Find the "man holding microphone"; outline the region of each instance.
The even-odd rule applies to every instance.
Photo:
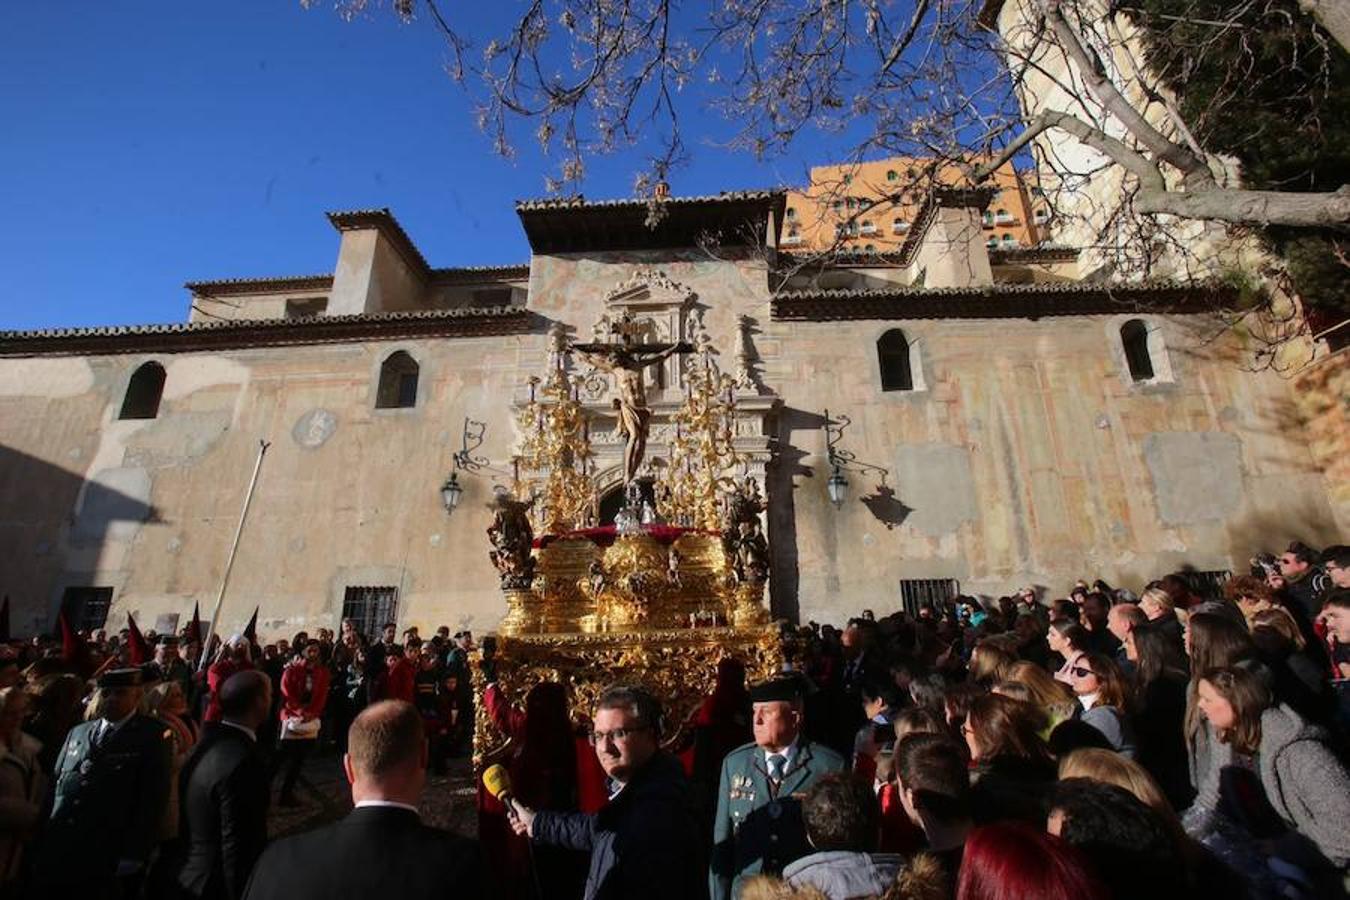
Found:
[[[537,842],[591,853],[584,900],[627,900],[638,896],[646,900],[681,900],[701,894],[702,855],[688,785],[678,760],[659,749],[663,722],[659,703],[649,692],[637,687],[613,686],[601,695],[593,719],[592,744],[607,777],[610,796],[606,805],[595,814],[534,811],[514,801],[501,771],[484,773],[485,786],[507,804],[515,831]]]

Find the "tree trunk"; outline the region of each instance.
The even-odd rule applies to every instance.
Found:
[[[1312,15],[1316,20],[1346,51],[1350,53],[1350,0],[1299,0],[1300,9]]]

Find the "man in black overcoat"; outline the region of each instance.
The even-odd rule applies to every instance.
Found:
[[[482,861],[477,843],[421,823],[418,807],[427,779],[428,747],[421,715],[411,703],[391,700],[374,703],[359,714],[350,728],[344,766],[352,791],[354,810],[340,822],[272,843],[255,868],[244,896],[246,900],[367,900],[384,897],[407,900],[484,897]]]

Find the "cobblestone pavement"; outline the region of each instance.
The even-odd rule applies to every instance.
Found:
[[[269,835],[273,838],[306,831],[341,818],[351,810],[350,790],[342,770],[340,755],[333,748],[307,758],[301,773],[296,792],[300,805],[288,808],[279,805],[275,788],[269,818]],[[465,758],[450,760],[446,776],[431,774],[421,807],[423,820],[430,825],[448,829],[467,837],[476,837],[475,788],[470,760]]]

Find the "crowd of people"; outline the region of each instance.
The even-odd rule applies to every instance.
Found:
[[[203,649],[196,623],[176,634],[109,633],[48,635],[0,649],[0,896],[142,898],[447,897],[744,900],[869,897],[932,900],[1342,897],[1350,860],[1350,546],[1314,551],[1298,542],[1211,591],[1178,572],[1131,593],[1096,580],[1053,600],[1032,589],[986,602],[966,596],[905,612],[864,612],[844,625],[783,625],[784,671],[765,683],[747,684],[744,666],[730,657],[716,662],[716,687],[688,721],[667,722],[657,699],[639,684],[615,684],[599,696],[586,722],[571,714],[566,685],[544,681],[519,698],[499,687],[492,641],[442,628],[428,638],[387,625],[370,641],[352,624],[259,645],[253,628]],[[492,758],[502,776],[479,785],[476,841],[425,826],[417,814],[430,774],[469,750],[475,713],[470,667],[481,666],[483,711],[511,740]],[[268,807],[298,803],[298,774],[315,749],[340,752],[355,809],[338,823],[268,842]]]

